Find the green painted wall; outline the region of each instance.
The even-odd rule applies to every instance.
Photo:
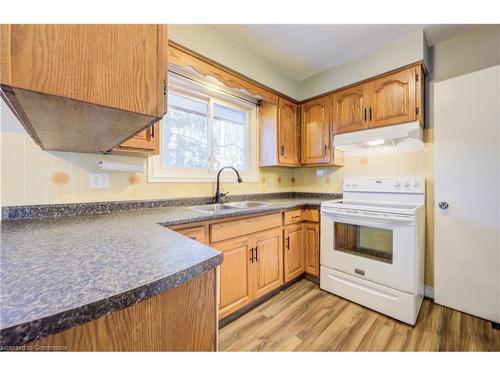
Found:
[[[389,42],[380,48],[374,51],[342,64],[323,71],[301,82],[300,86],[300,98],[305,99],[339,88],[412,63],[419,61],[424,60],[426,54],[424,46],[426,46],[423,31],[420,30]]]
[[[261,83],[270,87],[295,99],[299,99],[300,91],[300,86],[299,82],[287,76],[274,67],[228,38],[206,25],[181,25],[169,24],[169,39],[197,52],[222,64]]]

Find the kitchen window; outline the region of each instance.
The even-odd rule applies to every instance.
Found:
[[[214,181],[218,170],[225,165],[233,166],[239,171],[245,181],[257,181],[257,104],[201,85],[188,82],[184,85],[176,85],[169,88],[168,101],[168,111],[162,121],[161,142],[160,154],[149,159],[149,182],[195,182]],[[232,175],[228,180],[233,181]],[[175,82],[179,82],[178,77]]]

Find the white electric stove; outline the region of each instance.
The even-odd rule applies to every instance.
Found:
[[[320,288],[412,325],[415,324],[423,297],[424,289],[425,215],[425,178],[417,176],[405,176],[403,177],[381,177],[345,178],[343,188],[343,199],[323,202],[321,206],[321,255]]]

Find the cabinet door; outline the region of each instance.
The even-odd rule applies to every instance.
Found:
[[[380,78],[372,82],[372,94],[370,100],[370,105],[369,116],[371,128],[403,123],[417,120],[416,107],[415,68],[410,69],[399,72]]]
[[[306,223],[303,228],[304,232],[304,243],[305,251],[306,265],[305,272],[315,276],[319,276],[320,263],[319,230],[319,225],[311,223]]]
[[[114,153],[133,154],[156,155],[159,153],[160,144],[159,141],[159,131],[161,123],[158,122],[124,142],[119,147],[115,148]]]
[[[253,298],[255,299],[260,297],[275,289],[283,284],[283,252],[282,233],[281,229],[275,229],[273,230],[260,233],[254,236],[253,244],[255,257],[254,268],[254,289]]]
[[[297,105],[280,97],[279,100],[278,134],[278,159],[280,164],[297,165],[298,163],[298,142],[297,119]]]
[[[250,241],[248,237],[239,239],[226,241],[210,245],[216,249],[223,252],[224,260],[220,268],[220,298],[219,313],[221,319],[249,303],[252,299],[252,258]]]
[[[339,134],[362,130],[368,127],[368,100],[370,93],[369,91],[370,85],[366,84],[352,87],[338,92],[332,95],[332,118],[334,134]]]
[[[302,274],[305,269],[304,259],[303,224],[298,224],[296,225],[291,225],[284,228],[284,239],[285,243],[284,250],[284,281],[287,282]]]
[[[276,166],[278,163],[278,125],[278,97],[274,96],[271,101],[262,101],[259,107],[258,111],[260,146],[260,150],[259,154],[260,158],[260,166]]]
[[[328,97],[324,97],[301,105],[301,163],[306,165],[309,164],[326,164],[330,162],[330,156],[329,149],[330,145],[329,116],[329,112]]]

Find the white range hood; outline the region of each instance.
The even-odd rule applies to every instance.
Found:
[[[422,128],[418,122],[412,122],[403,124],[365,130],[343,134],[335,135],[333,142],[336,149],[343,151],[348,155],[352,156],[370,154],[397,152],[401,152],[422,151],[424,148]]]

